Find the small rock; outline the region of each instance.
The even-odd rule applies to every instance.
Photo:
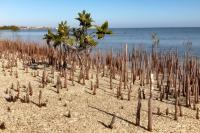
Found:
[[[10,107],[7,107],[7,111],[10,112],[11,112],[11,111]]]
[[[122,106],[120,106],[120,109],[124,109],[124,107]]]
[[[0,129],[2,130],[6,129],[5,124],[3,121],[0,125]]]

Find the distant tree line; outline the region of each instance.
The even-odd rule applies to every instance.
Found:
[[[0,30],[9,30],[16,31],[20,30],[20,28],[16,26],[12,25],[13,26],[0,26]]]

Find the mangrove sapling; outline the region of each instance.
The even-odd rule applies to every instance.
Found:
[[[108,29],[108,23],[107,21],[100,26],[98,26],[92,23],[94,22],[90,14],[85,11],[82,12],[77,15],[79,15],[78,18],[76,18],[80,23],[80,27],[78,28],[69,28],[66,21],[65,22],[61,22],[58,26],[56,33],[54,33],[49,29],[47,34],[45,34],[44,39],[46,39],[46,41],[49,47],[52,48],[52,47],[56,49],[57,49],[58,46],[61,49],[58,51],[62,52],[64,48],[64,54],[66,54],[70,52],[73,52],[77,57],[79,61],[80,67],[80,74],[82,75],[84,74],[81,74],[84,68],[84,61],[83,63],[84,58],[81,57],[82,53],[86,53],[93,47],[97,45],[97,40],[100,39],[104,38],[106,34],[112,34],[112,31]],[[97,31],[90,33],[87,32],[90,27],[95,27]],[[58,60],[61,60],[61,56],[60,55]],[[97,84],[97,88],[99,87]],[[61,65],[62,64],[58,65],[61,66]]]

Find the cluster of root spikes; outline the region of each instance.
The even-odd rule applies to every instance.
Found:
[[[50,83],[55,84],[55,93],[61,93],[62,88],[69,90],[69,81],[73,85],[79,84],[86,85],[86,80],[90,80],[91,92],[92,95],[98,95],[98,90],[101,86],[100,82],[102,78],[109,78],[109,84],[108,88],[112,90],[116,98],[120,100],[128,100],[130,101],[133,95],[138,96],[138,104],[136,109],[136,125],[140,126],[140,118],[142,107],[142,100],[148,99],[148,120],[147,129],[152,132],[153,118],[152,120],[154,102],[155,100],[162,101],[169,100],[173,101],[174,109],[174,120],[178,120],[179,117],[184,117],[184,108],[190,108],[197,111],[194,114],[197,120],[199,117],[199,109],[196,105],[199,103],[200,87],[200,69],[199,58],[192,56],[187,50],[184,56],[180,57],[177,49],[163,51],[158,53],[156,49],[149,52],[141,48],[135,48],[129,52],[126,44],[120,52],[114,52],[110,50],[106,52],[102,52],[99,50],[93,50],[96,52],[90,53],[86,52],[80,53],[81,61],[78,58],[74,52],[61,51],[58,49],[49,48],[46,46],[33,43],[26,43],[19,41],[0,41],[0,57],[2,59],[2,70],[5,76],[14,76],[15,78],[19,78],[18,70],[16,69],[18,66],[18,62],[21,61],[23,65],[23,69],[25,73],[29,73],[30,69],[33,70],[30,74],[34,77],[40,76],[41,81],[39,86],[42,88],[46,87]],[[19,81],[16,85],[12,84],[10,88],[6,90],[7,97],[6,100],[10,102],[14,102],[19,99],[23,102],[30,103],[32,95],[38,95],[38,101],[36,102],[39,107],[46,106],[47,103],[43,102],[42,90],[37,93],[35,93],[30,81],[27,85],[25,94],[21,94],[21,89]],[[157,108],[157,115],[161,115],[163,110],[164,110],[168,116],[170,111],[168,108],[164,109]],[[138,94],[132,94],[133,85],[138,83],[139,81]],[[112,128],[116,119],[116,115],[113,116],[111,123],[108,127]],[[42,74],[37,70],[39,65],[43,66]],[[46,68],[51,68],[50,73],[47,72]],[[60,72],[56,77],[54,72]],[[113,82],[117,82],[117,84],[113,84]]]

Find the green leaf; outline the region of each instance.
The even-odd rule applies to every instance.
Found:
[[[48,45],[49,45],[52,40],[54,37],[54,36],[50,29],[48,29],[48,33],[44,35],[44,38],[42,39],[45,39]]]
[[[88,35],[88,36],[85,37],[84,42],[84,43],[89,45],[92,46],[96,46],[97,44],[97,43],[92,37]]]
[[[68,36],[69,35],[69,31],[70,27],[68,26],[66,21],[64,22],[62,21],[58,26],[58,30],[57,30],[59,35],[62,36]]]
[[[69,38],[64,41],[65,43],[64,44],[71,46],[73,46],[75,43],[75,38],[69,37],[71,38]]]
[[[101,29],[103,30],[107,30],[108,28],[108,21],[106,21],[102,24]]]
[[[74,18],[80,22],[80,26],[81,26],[85,28],[90,28],[92,25],[93,19],[91,17],[90,13],[88,13],[84,10],[80,13],[78,13],[78,18]]]
[[[112,34],[112,31],[108,29],[108,21],[106,21],[100,26],[96,26],[96,28],[97,32],[96,32],[98,39],[100,39],[105,38],[103,37],[107,34]]]

